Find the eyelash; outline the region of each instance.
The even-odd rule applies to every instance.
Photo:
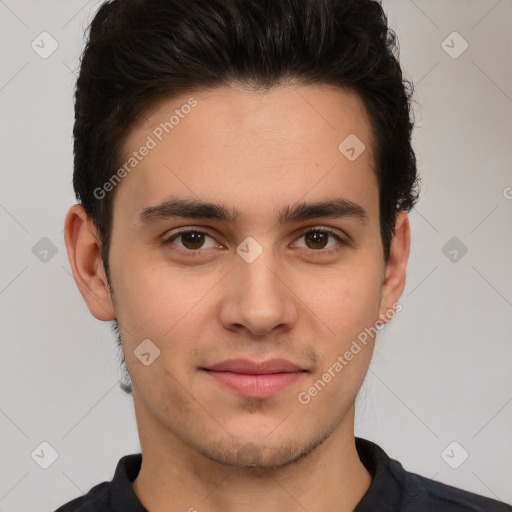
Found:
[[[298,238],[299,239],[310,233],[324,233],[329,235],[336,239],[342,245],[348,245],[348,242],[342,238],[332,230],[327,228],[317,228],[313,227],[301,233]],[[169,237],[162,241],[162,245],[167,246],[182,235],[190,233],[197,233],[206,235],[212,238],[216,238],[207,231],[196,229],[187,229],[175,233]],[[174,250],[181,254],[188,256],[200,256],[208,250],[201,250],[185,249],[177,247],[172,250]],[[320,250],[310,249],[309,251],[319,256],[332,254],[338,252],[340,248],[332,248],[326,250],[318,249]]]

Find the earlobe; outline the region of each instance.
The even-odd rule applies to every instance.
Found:
[[[86,213],[82,205],[76,204],[71,207],[66,215],[64,233],[66,247],[71,268],[75,281],[92,315],[100,320],[108,321],[116,318],[109,287],[101,257],[99,239],[94,225]]]
[[[398,302],[404,290],[406,281],[406,269],[410,251],[410,227],[408,215],[405,211],[400,211],[397,215],[396,224],[390,248],[390,255],[386,266],[384,284],[383,282],[379,316],[385,320],[390,317],[390,312]]]

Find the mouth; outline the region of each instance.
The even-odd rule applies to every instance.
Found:
[[[239,395],[252,398],[267,398],[275,395],[304,377],[309,371],[284,359],[274,359],[263,362],[254,362],[247,359],[232,359],[201,369],[206,375],[220,385],[233,391]]]

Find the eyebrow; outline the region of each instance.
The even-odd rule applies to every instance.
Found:
[[[145,225],[161,220],[165,220],[173,218],[187,218],[216,220],[234,224],[240,218],[240,211],[235,208],[229,208],[221,204],[192,199],[172,198],[160,204],[144,208],[139,216],[140,222]],[[345,198],[335,198],[327,200],[309,203],[303,202],[283,207],[277,214],[276,223],[280,225],[322,217],[339,218],[349,217],[366,224],[368,220],[368,215],[365,209],[358,204]]]

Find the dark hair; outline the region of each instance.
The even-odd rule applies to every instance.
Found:
[[[101,5],[91,24],[89,38],[83,54],[75,93],[74,166],[73,183],[77,198],[98,229],[101,243],[101,256],[109,278],[108,258],[112,221],[112,192],[99,199],[95,191],[109,181],[119,167],[122,146],[128,134],[143,114],[163,100],[175,95],[216,86],[236,84],[260,90],[291,83],[332,85],[359,93],[368,113],[374,138],[375,167],[379,184],[380,231],[386,262],[399,210],[410,211],[418,198],[416,160],[411,144],[412,116],[411,103],[413,84],[404,78],[398,61],[399,51],[396,35],[387,25],[387,18],[379,2],[372,0],[116,0]]]

